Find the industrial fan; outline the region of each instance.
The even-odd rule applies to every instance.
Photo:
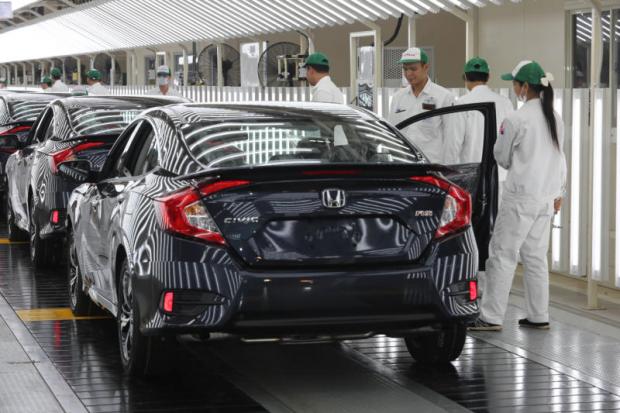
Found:
[[[238,51],[229,45],[221,44],[222,62],[222,69],[224,86],[241,86],[240,63],[240,56]],[[203,49],[199,55],[197,60],[198,66],[198,75],[204,84],[212,86],[216,86],[218,82],[217,69],[217,45],[211,44]]]
[[[290,87],[303,86],[305,79],[305,72],[301,67],[307,56],[304,54],[300,54],[300,45],[289,42],[279,42],[270,46],[260,55],[258,66],[258,76],[262,87]]]

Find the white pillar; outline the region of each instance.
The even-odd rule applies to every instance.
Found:
[[[24,87],[27,86],[27,78],[26,63],[22,63],[22,72],[23,76],[22,83]]]
[[[33,62],[31,62],[32,80],[32,84],[35,86],[37,86],[39,81],[40,80],[36,79],[36,70],[35,63]]]
[[[408,48],[415,47],[416,43],[416,32],[415,15],[411,15],[413,16],[409,16],[407,22],[408,22],[407,31]]]
[[[596,121],[603,114],[597,113],[602,109],[600,104],[598,105],[596,89],[598,88],[602,62],[602,44],[601,13],[600,4],[594,1],[592,3],[592,35],[591,58],[590,87],[590,100],[591,104],[590,111],[590,128],[589,130],[590,154],[593,155],[595,150],[594,142],[597,138]],[[587,271],[588,285],[587,304],[589,309],[599,308],[598,297],[598,280],[602,278],[603,274],[594,274],[594,263],[598,261],[599,271],[607,273],[605,255],[602,250],[595,251],[595,246],[599,245],[605,249],[607,248],[607,243],[600,239],[594,239],[597,235],[595,229],[599,225],[598,218],[602,211],[594,211],[593,207],[599,200],[594,199],[595,195],[591,184],[589,193],[591,213],[590,230],[587,232],[593,241],[589,244],[593,246],[589,254],[589,266]],[[592,161],[590,171],[590,177],[593,179],[596,174],[594,168],[601,168]],[[602,237],[610,234],[599,234]]]
[[[110,86],[113,86],[115,83],[115,70],[116,64],[115,59],[113,55],[109,55],[109,56],[111,59],[110,78]]]
[[[473,6],[467,13],[466,26],[466,61],[474,57],[478,54],[478,8]]]
[[[224,86],[223,68],[222,65],[222,50],[221,43],[216,44],[217,56],[217,86],[220,87]]]
[[[188,53],[187,49],[184,46],[183,49],[183,85],[186,86],[188,85],[189,72]],[[193,58],[196,59],[195,55]]]

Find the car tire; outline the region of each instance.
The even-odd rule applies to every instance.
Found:
[[[88,316],[92,314],[93,310],[93,303],[89,296],[84,292],[83,285],[83,278],[80,271],[76,245],[73,232],[69,230],[67,238],[66,267],[68,282],[69,302],[72,313],[76,316]]]
[[[466,340],[466,326],[461,323],[452,323],[445,326],[441,329],[428,334],[411,335],[405,337],[405,343],[410,354],[418,363],[431,364],[435,364],[448,363],[458,358],[461,353]]]
[[[45,240],[40,237],[39,227],[35,221],[33,212],[31,208],[29,216],[29,230],[30,252],[31,261],[36,268],[42,268],[48,266],[55,266],[59,261],[59,255],[56,250],[58,242],[54,240]]]
[[[146,378],[163,374],[171,368],[171,364],[165,354],[173,354],[170,350],[172,340],[167,337],[143,335],[140,330],[140,309],[133,293],[133,282],[126,258],[120,267],[119,283],[117,287],[118,295],[117,328],[120,351],[121,363],[126,374],[132,377],[139,377]]]
[[[10,202],[9,197],[5,196],[6,203],[5,208],[7,220],[7,226],[8,238],[10,242],[24,241],[28,240],[27,233],[19,228],[16,224],[14,214]]]

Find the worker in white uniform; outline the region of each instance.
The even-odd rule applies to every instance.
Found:
[[[509,99],[494,92],[487,85],[490,75],[490,69],[486,60],[476,56],[465,63],[463,77],[468,93],[457,100],[456,104],[461,105],[485,102],[491,102],[495,104],[495,109],[497,132],[499,136],[500,126],[505,118],[515,110]],[[445,143],[446,151],[445,163],[452,164],[478,163],[482,161],[484,142],[484,117],[479,111],[469,111],[464,114],[462,127],[465,132],[452,134],[452,139],[447,139]],[[501,201],[503,186],[508,172],[504,168],[498,167],[498,194]],[[486,282],[486,271],[478,271],[478,283],[479,297],[484,294]]]
[[[490,75],[489,65],[485,60],[479,57],[471,58],[465,65],[463,78],[469,92],[457,100],[456,104],[461,105],[477,103],[490,102],[495,104],[496,123],[498,135],[501,123],[515,109],[508,98],[493,92],[487,85]],[[481,162],[484,143],[484,117],[479,111],[471,111],[465,113],[465,132],[461,134],[455,134],[453,139],[446,140],[445,144],[446,154],[445,163],[454,164],[477,163]],[[504,182],[506,173],[504,169],[503,178],[499,181]]]
[[[432,82],[428,75],[430,66],[428,56],[422,49],[416,47],[406,50],[399,61],[403,66],[403,73],[409,85],[399,91],[393,96],[387,121],[395,125],[413,116],[426,111],[453,105],[456,97],[448,90]],[[449,128],[446,116],[436,116],[413,124],[402,130],[403,134],[428,157],[431,162],[440,163],[444,162],[444,138]]]
[[[53,83],[51,78],[47,76],[44,76],[41,80],[40,85],[41,89],[45,92],[48,92],[50,89]]]
[[[171,96],[182,97],[183,95],[178,91],[174,89],[171,85],[171,72],[170,68],[166,65],[160,65],[157,70],[157,82],[158,88],[150,90],[146,93],[149,95],[154,95]]]
[[[547,259],[551,223],[554,213],[560,211],[566,175],[566,162],[562,149],[564,140],[562,119],[553,109],[552,75],[544,72],[538,63],[531,61],[521,61],[511,73],[501,76],[505,80],[512,80],[515,93],[525,103],[520,109],[507,117],[502,124],[494,152],[497,163],[507,169],[508,173],[501,204],[490,243],[490,253],[486,265],[486,290],[481,299],[481,310],[479,318],[470,326],[470,330],[482,330],[501,331],[519,253],[524,269],[526,317],[519,320],[519,326],[545,329],[549,329],[549,275]]]
[[[316,102],[336,103],[341,104],[345,103],[344,96],[339,88],[333,82],[329,74],[329,62],[327,56],[322,53],[312,53],[306,60],[303,67],[306,69],[306,79],[311,87],[311,101]]]
[[[53,81],[53,85],[52,86],[49,90],[52,92],[69,92],[69,89],[67,85],[61,80],[62,74],[62,73],[61,69],[57,68],[53,68],[50,73]]]
[[[101,84],[102,75],[101,72],[95,69],[90,69],[86,74],[86,79],[88,86],[87,90],[89,95],[109,95],[108,89]]]

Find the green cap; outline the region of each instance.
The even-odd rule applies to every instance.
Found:
[[[470,73],[475,72],[489,74],[489,67],[487,61],[482,58],[478,57],[474,57],[467,62],[464,67],[464,73]]]
[[[89,69],[86,74],[87,78],[94,80],[101,80],[102,78],[101,72],[95,69]]]
[[[508,73],[501,76],[501,79],[508,81],[516,80],[522,82],[526,82],[533,85],[538,85],[553,80],[551,75],[546,73],[538,63],[534,61],[521,61],[514,69],[511,73]]]
[[[49,85],[50,86],[53,84],[52,79],[48,76],[44,76],[41,80],[40,84],[44,84],[44,83]]]
[[[60,68],[56,68],[56,67],[51,70],[51,76],[54,77],[58,77],[62,76],[62,72]]]
[[[399,61],[400,64],[411,63],[422,63],[427,64],[429,61],[427,54],[422,49],[415,47],[407,49],[401,56],[401,58]]]
[[[327,56],[322,53],[317,52],[317,53],[310,54],[306,59],[304,66],[313,65],[324,66],[329,67],[329,62]]]

